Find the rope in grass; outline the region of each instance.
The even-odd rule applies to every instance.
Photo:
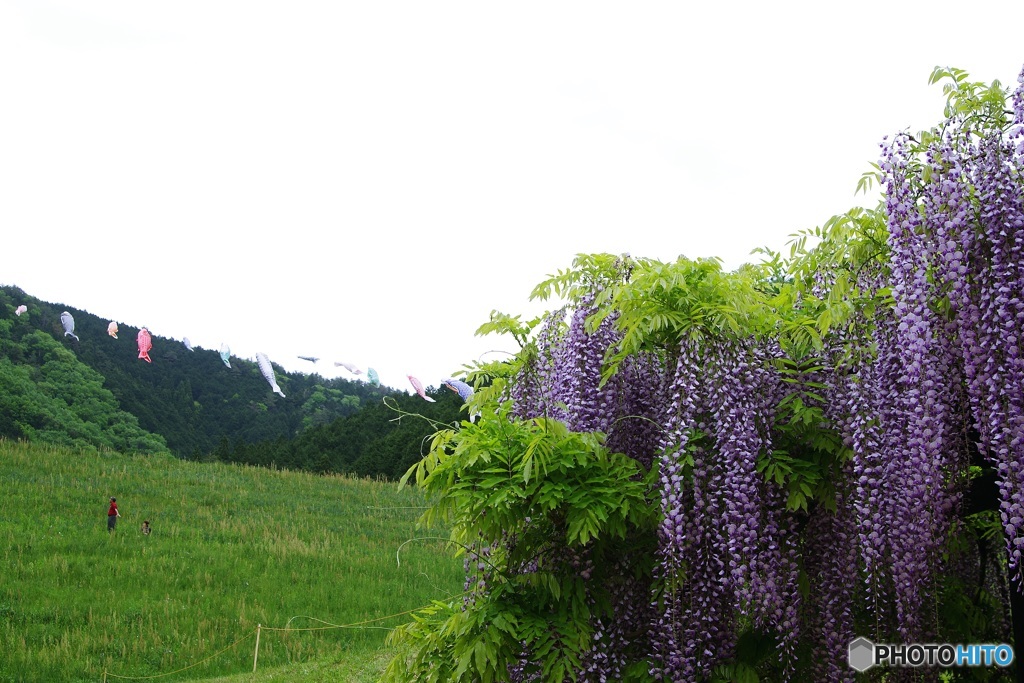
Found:
[[[343,625],[335,624],[313,617],[299,615],[290,618],[284,628],[276,627],[260,626],[259,630],[264,631],[287,632],[316,631],[343,628],[378,628],[384,630],[393,630],[388,627],[369,627],[364,625],[405,615],[428,608],[430,605],[420,607],[389,615]],[[108,677],[126,680],[145,680],[159,678],[176,674],[209,661],[224,653],[255,634],[255,630],[240,638],[230,645],[207,658],[171,672],[147,676],[130,676],[114,674],[104,671],[104,680]],[[291,628],[287,625],[294,619],[299,618],[309,619],[328,625],[326,626],[301,628]]]
[[[339,625],[316,618],[302,615],[297,615],[290,618],[284,628],[276,627],[262,627],[263,630],[276,631],[303,631],[326,630],[336,628],[357,628],[367,624],[413,613],[431,607],[427,605],[393,614],[344,625]],[[287,625],[294,619],[303,619],[303,618],[329,625],[321,627],[291,628]],[[393,630],[388,627],[376,627],[388,630]],[[469,594],[468,590],[461,595]]]
[[[390,615],[375,618],[349,624],[341,625],[335,624],[318,618],[301,615],[294,616],[289,619],[284,628],[276,627],[263,627],[263,630],[286,632],[326,630],[338,628],[356,628],[365,627],[364,625],[379,621],[383,621],[394,617],[403,616],[425,608],[421,607]],[[293,619],[306,619],[326,624],[326,626],[317,627],[291,628],[289,625]],[[387,630],[393,630],[388,627],[372,627]]]
[[[202,660],[189,665],[175,671],[159,674],[147,676],[129,676],[114,674],[104,670],[104,680],[108,677],[122,679],[139,680],[143,680],[159,678],[176,674],[207,662],[213,659],[236,646],[245,640],[255,635],[256,631],[254,630],[240,638],[230,645],[216,653]]]

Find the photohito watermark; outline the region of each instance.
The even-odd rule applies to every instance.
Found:
[[[1014,661],[1013,647],[1005,644],[875,644],[863,637],[859,637],[849,644],[848,659],[849,665],[859,673],[877,665],[883,665],[907,667],[934,666],[948,667],[959,666],[982,667],[1007,667]]]

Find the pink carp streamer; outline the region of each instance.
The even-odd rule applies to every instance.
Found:
[[[428,402],[434,402],[436,400],[426,395],[424,388],[421,382],[415,377],[411,375],[407,375],[410,382],[418,395]]]
[[[137,336],[137,341],[139,353],[139,358],[151,363],[149,352],[152,348],[152,343],[150,334],[147,328],[143,327],[139,332]]]

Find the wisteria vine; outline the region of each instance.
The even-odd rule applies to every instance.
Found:
[[[845,649],[858,634],[884,641],[930,642],[959,632],[934,608],[953,590],[974,586],[973,610],[985,610],[994,632],[1008,639],[1007,593],[1020,589],[1024,560],[1024,70],[1015,91],[997,97],[953,71],[948,120],[924,134],[901,133],[883,141],[877,177],[885,199],[876,211],[850,213],[818,233],[821,245],[796,249],[788,262],[726,274],[705,262],[665,264],[639,259],[590,256],[547,284],[570,302],[542,319],[497,396],[516,421],[556,420],[573,432],[600,434],[606,449],[630,457],[647,477],[655,523],[620,546],[561,548],[549,537],[527,564],[506,568],[516,574],[546,571],[587,581],[580,596],[589,642],[568,678],[581,681],[635,680],[692,681],[736,680],[755,672],[772,680],[853,681]],[[965,499],[979,470],[996,473],[1003,553],[990,552],[978,527],[988,522],[967,516]],[[541,680],[530,639],[523,637],[507,665],[507,681]],[[468,563],[476,598],[465,609],[486,598],[492,568],[474,559]]]

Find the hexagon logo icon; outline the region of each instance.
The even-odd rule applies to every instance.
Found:
[[[859,672],[863,672],[873,666],[874,662],[874,643],[863,637],[859,637],[850,643],[848,653],[848,660],[850,667]]]

